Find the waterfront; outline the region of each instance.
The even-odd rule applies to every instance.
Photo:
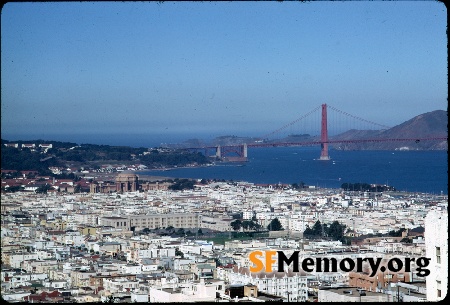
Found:
[[[258,183],[280,183],[289,184],[303,182],[308,185],[325,188],[339,188],[344,182],[353,183],[386,184],[393,186],[399,191],[412,192],[421,192],[435,194],[448,194],[448,156],[446,151],[346,151],[330,150],[331,161],[319,161],[320,149],[316,147],[279,147],[277,148],[265,148],[249,149],[249,161],[241,164],[219,164],[209,167],[185,168],[172,169],[168,171],[156,170],[140,172],[140,175],[168,176],[177,178],[220,179]]]

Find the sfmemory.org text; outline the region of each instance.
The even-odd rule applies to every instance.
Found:
[[[370,278],[377,274],[378,270],[382,272],[389,271],[393,273],[398,272],[404,268],[404,272],[411,272],[411,265],[415,261],[416,275],[420,277],[425,277],[430,274],[430,270],[425,268],[430,264],[430,258],[423,257],[415,258],[405,258],[404,261],[399,258],[392,258],[388,260],[386,266],[381,264],[383,259],[370,257],[364,258],[345,258],[339,261],[335,258],[326,258],[322,257],[312,258],[304,258],[300,264],[299,251],[294,251],[290,257],[286,256],[283,251],[252,251],[249,255],[249,260],[254,264],[250,268],[250,272],[273,272],[273,263],[277,262],[278,267],[277,272],[284,272],[285,263],[289,267],[292,263],[293,272],[299,272],[300,269],[306,272],[337,272],[339,270],[345,272],[363,272],[363,267],[364,263],[369,264],[371,271]],[[276,254],[277,259],[273,258]]]

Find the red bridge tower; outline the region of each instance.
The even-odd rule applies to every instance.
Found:
[[[327,106],[326,104],[322,104],[322,110],[321,131],[321,155],[319,160],[330,160],[330,158],[328,154],[328,142],[327,121]]]

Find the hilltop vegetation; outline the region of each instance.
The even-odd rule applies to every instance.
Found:
[[[57,159],[51,158],[43,161],[43,155],[37,152],[32,152],[28,149],[20,150],[16,148],[10,147],[5,147],[2,144],[1,151],[1,168],[4,169],[20,171],[25,170],[33,170],[38,171],[40,175],[47,175],[52,172],[48,168],[51,166],[56,166],[61,163],[56,160]]]
[[[159,168],[179,166],[198,165],[209,163],[209,159],[200,153],[191,153],[183,150],[155,148],[151,149],[141,147],[135,148],[124,146],[115,146],[86,144],[78,145],[74,143],[47,141],[44,143],[53,145],[53,147],[45,151],[38,147],[38,143],[43,144],[38,141],[8,141],[2,139],[1,154],[1,165],[2,169],[16,170],[35,170],[42,174],[49,174],[48,167],[67,167],[74,163],[79,164],[91,165],[95,168],[103,164],[114,162],[118,162],[126,164],[135,164],[139,163],[151,168]],[[33,149],[20,147],[23,143],[28,144],[33,143],[37,146]],[[8,143],[20,143],[18,148],[4,146]]]

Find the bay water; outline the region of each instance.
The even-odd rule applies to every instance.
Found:
[[[433,194],[448,194],[448,156],[447,151],[343,151],[330,149],[329,154],[332,160],[326,161],[318,160],[320,155],[320,147],[268,147],[264,148],[248,148],[248,162],[242,163],[218,163],[213,166],[189,168],[178,168],[167,170],[151,170],[138,173],[142,175],[162,176],[175,178],[218,179],[252,182],[258,184],[273,184],[277,183],[288,184],[305,182],[305,184],[322,188],[340,188],[343,183],[363,183],[387,185],[395,187],[397,191],[428,193]]]

